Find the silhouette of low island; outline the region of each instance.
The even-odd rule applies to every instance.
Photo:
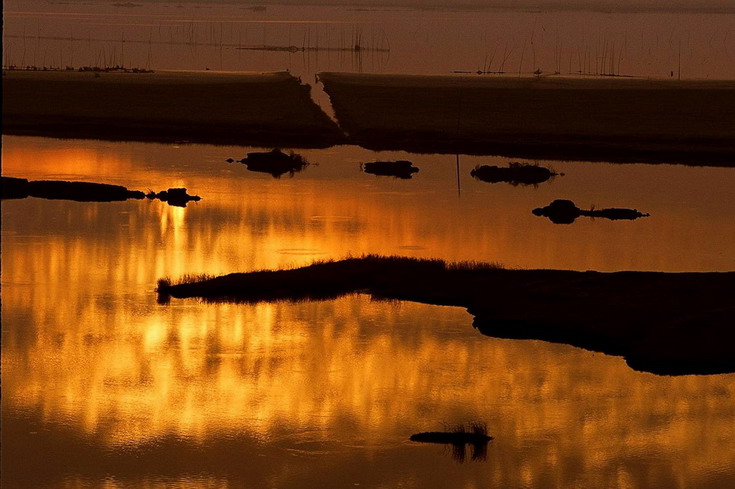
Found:
[[[494,183],[505,182],[515,186],[518,185],[537,185],[546,181],[559,174],[547,168],[535,164],[531,164],[516,162],[510,162],[508,167],[489,166],[489,165],[476,166],[470,173],[472,177],[485,182]]]
[[[400,160],[396,161],[384,161],[368,162],[363,164],[363,172],[381,176],[391,176],[402,179],[410,179],[414,173],[418,172],[419,168],[413,166],[412,162],[404,160]]]
[[[122,186],[98,183],[65,181],[30,181],[23,178],[8,177],[2,176],[2,199],[17,199],[31,197],[59,200],[70,200],[84,202],[103,202],[122,201],[130,199],[143,199],[146,195],[140,191],[130,190]]]
[[[184,188],[170,188],[166,191],[145,193],[141,191],[130,190],[123,186],[100,183],[67,181],[30,181],[24,178],[2,176],[2,184],[1,191],[2,199],[20,199],[32,197],[56,200],[69,200],[81,202],[107,202],[124,201],[130,199],[158,199],[171,205],[185,207],[188,201],[198,201],[202,197],[189,195]]]
[[[572,224],[579,216],[594,217],[599,217],[614,220],[634,220],[643,217],[648,217],[650,214],[640,212],[636,209],[616,208],[598,209],[584,210],[576,206],[573,201],[569,200],[558,199],[551,202],[549,205],[542,208],[537,208],[532,211],[533,215],[546,217],[556,224]]]
[[[168,189],[157,193],[153,192],[150,192],[145,196],[149,199],[158,199],[169,204],[169,205],[181,207],[186,207],[188,202],[201,200],[201,197],[196,195],[189,195],[186,188],[170,188]]]
[[[473,324],[481,333],[492,337],[534,339],[564,343],[608,354],[624,356],[630,367],[659,374],[696,374],[735,372],[735,357],[730,346],[735,338],[735,329],[731,325],[735,310],[732,292],[735,288],[735,273],[587,272],[552,270],[506,270],[491,264],[448,264],[442,261],[368,255],[364,257],[316,263],[298,269],[236,273],[217,277],[191,276],[177,282],[167,279],[160,279],[157,290],[161,303],[174,298],[198,297],[205,301],[254,303],[264,301],[326,299],[357,292],[370,294],[377,299],[408,300],[430,304],[466,307],[475,318]]]
[[[410,441],[422,443],[428,443],[450,445],[452,446],[452,457],[460,463],[465,461],[465,446],[469,444],[472,448],[472,455],[471,457],[473,461],[485,460],[487,455],[487,445],[494,438],[488,435],[486,423],[471,423],[466,427],[463,425],[456,426],[453,430],[449,431],[435,432],[423,432],[411,435]]]
[[[300,155],[293,152],[287,154],[279,149],[274,149],[267,152],[254,152],[248,153],[246,157],[239,161],[247,166],[248,170],[256,172],[262,172],[270,174],[275,178],[279,178],[283,175],[287,173],[291,176],[298,172],[302,171],[305,167],[309,165],[308,161]],[[231,158],[226,161],[233,162]]]

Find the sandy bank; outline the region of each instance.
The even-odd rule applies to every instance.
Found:
[[[148,74],[72,72],[43,72],[3,71],[3,132],[7,134],[22,134],[65,137],[85,137],[109,139],[207,142],[234,144],[256,144],[282,146],[327,147],[341,140],[341,133],[335,125],[310,98],[309,87],[287,73],[251,74],[245,73],[193,72],[164,72]]]
[[[331,298],[354,292],[365,292],[377,297],[465,307],[475,316],[474,325],[482,334],[496,337],[537,339],[563,343],[615,355],[622,355],[633,368],[660,374],[682,374],[735,372],[735,358],[731,348],[735,335],[731,322],[735,314],[732,292],[735,288],[735,272],[722,273],[584,272],[549,270],[507,270],[484,266],[449,266],[439,260],[371,257],[321,263],[298,269],[234,274],[174,284],[164,280],[159,283],[160,299],[195,297],[210,301],[248,302]]]
[[[322,73],[319,77],[331,99],[338,120],[353,142],[374,149],[404,149],[421,152],[499,154],[516,157],[621,161],[677,162],[695,164],[733,166],[735,153],[735,81],[691,81],[546,77],[528,78],[480,76],[428,76]]]

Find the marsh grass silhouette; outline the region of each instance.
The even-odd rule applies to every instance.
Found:
[[[556,224],[571,224],[580,216],[605,218],[611,220],[634,220],[643,217],[647,217],[651,214],[641,212],[636,209],[617,208],[597,209],[584,210],[576,206],[573,201],[560,199],[552,201],[547,207],[533,209],[532,213],[537,216],[547,217],[551,221]]]
[[[198,298],[206,302],[246,303],[330,299],[354,293],[366,293],[377,299],[414,301],[429,304],[465,307],[475,317],[473,325],[480,333],[494,337],[543,340],[564,343],[609,354],[624,356],[631,367],[659,374],[679,374],[735,372],[735,359],[730,346],[735,340],[735,331],[730,325],[735,314],[731,293],[735,288],[735,273],[589,272],[554,270],[506,270],[496,264],[465,263],[449,264],[441,260],[426,260],[393,256],[367,255],[338,261],[321,261],[301,268],[278,270],[263,270],[219,276],[188,276],[175,281],[168,279],[158,283],[159,301],[166,302],[172,298]]]
[[[410,441],[422,443],[431,443],[436,444],[451,445],[452,449],[452,456],[457,462],[462,463],[466,460],[466,446],[470,445],[472,448],[471,460],[476,461],[484,461],[487,457],[487,445],[494,438],[488,435],[487,424],[480,422],[472,422],[466,425],[462,424],[445,431],[437,432],[422,432],[410,436]]]
[[[268,173],[275,178],[279,178],[283,175],[288,173],[292,178],[296,172],[304,170],[310,163],[302,156],[291,151],[287,154],[277,148],[267,152],[251,152],[239,162],[246,165],[249,171]],[[230,162],[231,158],[226,161]]]
[[[381,176],[391,176],[402,179],[410,179],[414,173],[418,172],[419,168],[413,166],[412,162],[404,160],[400,160],[396,161],[381,161],[369,162],[362,164],[363,172]]]
[[[470,172],[471,176],[479,180],[490,183],[496,183],[505,182],[514,186],[523,185],[532,185],[536,186],[540,183],[547,181],[560,174],[549,168],[542,167],[537,164],[514,162],[510,162],[508,167],[503,167],[484,165],[478,165]]]

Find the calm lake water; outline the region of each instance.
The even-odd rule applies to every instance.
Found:
[[[540,488],[632,487],[725,488],[735,485],[735,375],[664,377],[630,370],[623,359],[556,344],[484,337],[472,328],[472,317],[460,308],[374,301],[361,294],[323,302],[241,305],[179,300],[160,306],[153,291],[157,278],[194,273],[221,273],[306,264],[314,260],[372,253],[497,262],[509,267],[614,270],[714,271],[735,269],[735,169],[572,162],[543,162],[566,174],[535,188],[479,182],[468,175],[475,164],[507,164],[506,158],[460,156],[459,189],[455,156],[376,153],[354,147],[298,151],[312,163],[302,172],[278,179],[223,160],[242,157],[253,148],[63,140],[4,136],[2,175],[115,183],[142,190],[184,186],[204,199],[184,209],[149,200],[114,203],[83,203],[29,199],[2,202],[2,487],[204,487],[517,487]],[[484,460],[457,461],[449,448],[408,442],[410,434],[471,421],[485,421],[493,437]],[[569,198],[581,205],[635,207],[652,215],[634,222],[582,219],[571,225],[555,225],[529,211],[556,198]],[[363,174],[360,162],[407,158],[421,169],[410,181]]]

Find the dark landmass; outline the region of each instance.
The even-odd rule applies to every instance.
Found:
[[[3,133],[36,136],[174,142],[198,142],[220,144],[257,145],[323,148],[343,142],[344,136],[337,126],[310,98],[310,87],[287,73],[258,74],[203,72],[161,72],[142,74],[109,72],[95,73],[68,71],[44,72],[5,70],[3,74]]]
[[[658,162],[721,166],[735,166],[735,82],[544,77],[436,76],[321,73],[319,79],[329,95],[339,123],[352,142],[373,150],[405,150],[424,153],[494,154],[522,158],[630,162]]]
[[[661,374],[707,374],[735,372],[735,358],[733,354],[735,305],[732,294],[735,289],[735,273],[585,272],[553,270],[506,270],[483,264],[450,265],[438,260],[369,256],[338,261],[318,263],[298,269],[231,274],[215,278],[189,277],[179,284],[163,279],[158,286],[159,299],[197,297],[206,301],[251,303],[263,301],[324,299],[359,292],[381,298],[466,307],[475,318],[473,324],[481,333],[492,337],[534,339],[564,343],[607,354],[624,356],[631,368]]]
[[[152,191],[147,194],[141,191],[130,190],[123,186],[99,183],[64,181],[31,181],[21,178],[2,176],[2,182],[1,193],[2,199],[20,199],[31,197],[59,200],[69,200],[83,202],[103,202],[124,201],[130,199],[158,199],[174,206],[186,207],[186,203],[190,201],[199,201],[202,197],[189,195],[185,188],[171,188],[157,193]]]
[[[553,201],[546,207],[533,209],[532,214],[549,218],[554,224],[572,224],[579,216],[594,217],[599,217],[614,220],[634,220],[643,217],[648,217],[650,214],[640,212],[636,209],[616,208],[582,210],[569,200],[558,199]]]
[[[272,151],[266,152],[252,152],[247,154],[240,162],[246,165],[249,171],[269,173],[275,178],[279,178],[288,172],[292,176],[297,172],[302,171],[305,167],[309,165],[308,161],[300,155],[293,152],[287,154],[278,149],[273,149]],[[226,161],[233,162],[231,158]]]
[[[391,176],[402,179],[410,179],[414,173],[418,172],[419,168],[413,166],[411,161],[399,160],[397,161],[380,161],[363,163],[363,172],[381,176]]]
[[[475,167],[470,173],[472,177],[485,182],[494,183],[505,182],[515,186],[520,185],[537,185],[546,181],[559,174],[547,168],[534,164],[527,164],[516,162],[511,162],[508,167],[503,167],[484,165]]]
[[[143,199],[146,195],[140,191],[130,190],[123,186],[97,183],[62,181],[30,181],[26,179],[2,176],[2,199],[18,199],[32,197],[60,200],[69,200],[85,202],[101,202],[124,201],[130,199]]]
[[[158,199],[169,204],[169,205],[181,207],[186,207],[188,202],[201,200],[201,196],[189,195],[186,188],[170,188],[167,190],[156,193],[154,192],[150,192],[145,196],[150,199]]]

